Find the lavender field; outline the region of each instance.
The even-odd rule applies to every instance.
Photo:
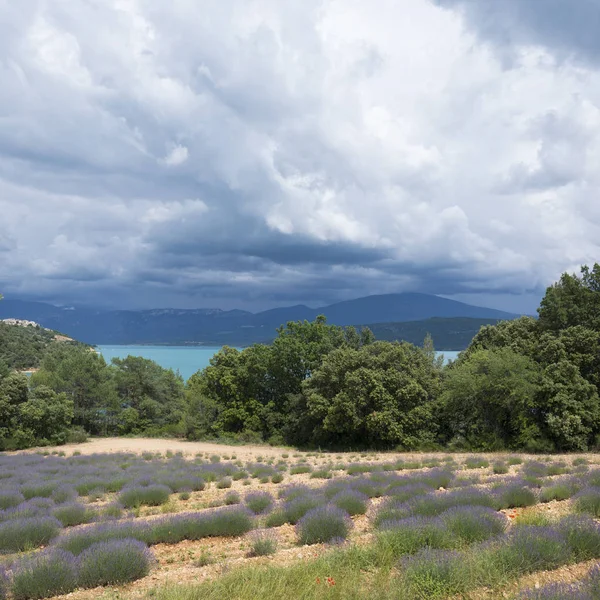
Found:
[[[0,455],[0,597],[21,600],[62,596],[86,599],[117,588],[121,597],[157,597],[163,600],[202,598],[451,598],[600,598],[600,573],[594,562],[600,559],[600,473],[593,457],[532,457],[488,455],[400,455],[299,453],[283,452],[268,456],[236,454],[122,453],[61,456],[57,453]]]

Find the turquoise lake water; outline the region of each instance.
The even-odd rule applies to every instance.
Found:
[[[210,359],[221,347],[187,346],[161,346],[133,345],[129,346],[121,345],[103,345],[96,347],[108,363],[114,358],[125,358],[130,355],[143,357],[154,361],[163,367],[178,370],[185,380],[189,379],[195,372],[208,366]],[[438,353],[444,355],[446,361],[455,359],[458,354],[458,351],[446,351]]]

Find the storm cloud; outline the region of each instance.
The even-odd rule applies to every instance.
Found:
[[[600,259],[600,41],[600,2],[593,0],[414,0],[370,2],[366,0],[178,0],[170,3],[159,0],[29,1],[0,4],[0,290],[14,297],[122,307],[219,307],[257,309],[298,301],[317,305],[374,293],[424,291],[515,310],[532,311],[544,288],[561,273]]]

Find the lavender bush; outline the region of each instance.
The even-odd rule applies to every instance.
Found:
[[[346,539],[352,525],[349,515],[344,511],[336,507],[330,506],[320,506],[309,511],[296,523],[296,531],[300,544],[307,544],[326,543],[333,539],[337,538]]]
[[[488,507],[478,506],[461,506],[452,508],[439,515],[443,523],[444,523],[450,534],[468,544],[485,540],[502,533],[506,530],[507,524],[507,518],[502,514]]]
[[[254,557],[271,555],[275,553],[277,549],[277,537],[271,532],[263,530],[258,530],[250,534],[250,541],[251,547],[249,552],[249,556]]]
[[[348,489],[339,492],[331,499],[331,503],[338,508],[343,510],[352,516],[366,513],[369,502],[369,497],[357,490],[353,489]]]
[[[268,512],[272,509],[274,500],[272,496],[267,492],[250,492],[245,495],[244,502],[247,507],[255,514],[263,514]]]
[[[4,510],[15,507],[24,502],[25,498],[23,494],[16,490],[0,490],[0,510]]]
[[[68,527],[90,522],[94,517],[95,512],[83,504],[77,503],[69,503],[67,504],[63,504],[53,509],[52,514],[55,517],[60,521],[63,527]]]
[[[14,600],[32,600],[50,597],[71,592],[77,587],[77,562],[72,554],[59,549],[51,549],[20,560],[14,569],[12,585],[12,593]]]
[[[600,487],[588,487],[577,493],[574,497],[574,507],[577,512],[590,514],[595,517],[600,517]]]
[[[0,524],[0,554],[7,553],[18,552],[35,548],[44,545],[57,536],[62,524],[55,517],[33,517],[35,518],[9,520]]]
[[[79,567],[78,582],[81,587],[92,588],[99,586],[122,584],[137,580],[148,574],[153,561],[153,556],[144,543],[130,538],[111,540],[94,544],[82,553],[79,558]]]
[[[134,508],[143,505],[152,506],[156,506],[164,504],[168,501],[171,493],[171,489],[164,485],[156,484],[145,486],[134,486],[123,489],[119,497],[119,502],[126,508]]]
[[[377,537],[377,546],[381,549],[395,557],[414,553],[426,547],[437,548],[449,548],[453,546],[454,542],[445,523],[438,517],[422,517],[418,516],[401,519],[383,521],[380,525],[380,532]]]

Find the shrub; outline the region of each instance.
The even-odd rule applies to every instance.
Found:
[[[115,503],[108,504],[103,507],[100,514],[101,518],[106,519],[118,519],[122,517],[124,508],[120,503],[114,502]]]
[[[526,526],[520,526],[513,529],[499,545],[491,551],[492,560],[500,568],[518,575],[536,571],[553,569],[567,562],[572,555],[564,536],[558,531],[548,527]]]
[[[4,510],[15,507],[25,501],[25,496],[20,492],[15,490],[11,491],[9,490],[1,491],[0,489],[0,510]]]
[[[540,502],[545,503],[555,500],[561,501],[570,498],[575,492],[575,486],[571,483],[563,482],[565,483],[559,483],[543,488],[540,492]]]
[[[281,473],[275,473],[271,478],[271,482],[275,484],[281,483],[284,479],[284,475]]]
[[[466,585],[461,555],[453,551],[425,548],[413,556],[409,556],[402,560],[403,583],[409,597],[420,598],[436,598],[457,595],[464,591]]]
[[[45,481],[40,482],[36,482],[25,484],[21,487],[21,491],[25,498],[25,499],[29,499],[39,497],[49,498],[57,487],[57,483]]]
[[[273,506],[273,497],[267,492],[249,492],[244,499],[246,506],[255,514],[263,514],[270,511]]]
[[[32,600],[51,597],[72,592],[77,586],[77,563],[73,555],[60,549],[51,549],[23,559],[18,562],[13,574],[12,592],[14,600]]]
[[[147,522],[141,521],[125,521],[103,524],[81,530],[72,531],[57,540],[56,545],[77,555],[96,543],[116,539],[133,538],[151,545],[162,543],[177,543],[183,540],[198,540],[203,538],[221,536],[228,537],[239,536],[251,530],[253,526],[252,518],[248,511],[237,507],[227,507],[222,509],[197,513],[182,513]]]
[[[251,548],[249,552],[249,556],[254,557],[271,555],[275,553],[277,548],[277,538],[270,532],[262,530],[263,531],[257,531],[251,534]]]
[[[326,469],[318,469],[320,470],[313,471],[310,476],[313,479],[331,479],[332,477],[332,472]]]
[[[350,530],[352,524],[348,514],[344,511],[336,507],[328,506],[320,506],[309,511],[296,523],[296,533],[301,544],[308,544],[325,543],[335,539],[346,539]]]
[[[412,554],[426,547],[437,548],[447,548],[453,546],[453,541],[444,522],[439,517],[411,517],[406,519],[387,520],[380,523],[381,532],[377,535],[377,544],[380,549],[385,549],[386,553],[391,552],[392,556],[399,557],[405,554]]]
[[[474,456],[472,457],[467,457],[464,462],[464,466],[469,469],[485,468],[489,466],[489,461],[480,457]]]
[[[67,434],[66,442],[70,444],[83,443],[87,442],[88,438],[86,431],[81,427],[76,426],[70,429]]]
[[[600,487],[588,487],[575,495],[574,498],[575,502],[574,507],[577,512],[590,514],[596,517],[600,517]]]
[[[509,466],[513,466],[522,464],[524,460],[520,457],[516,456],[510,456],[512,457],[508,457],[507,462]]]
[[[265,526],[270,528],[271,527],[278,527],[284,525],[287,521],[287,517],[285,511],[280,509],[270,513],[267,517],[265,521]]]
[[[225,504],[226,505],[230,505],[239,504],[241,500],[240,495],[238,492],[231,490],[226,495],[224,500]]]
[[[600,525],[591,517],[575,515],[570,515],[559,522],[557,526],[558,531],[565,537],[568,545],[575,557],[577,561],[589,560],[600,557]]]
[[[366,513],[368,506],[369,499],[368,496],[356,490],[347,489],[349,490],[344,490],[335,495],[332,499],[332,504],[345,511],[352,516]]]
[[[428,494],[431,490],[423,484],[416,484],[412,485],[394,486],[388,489],[387,495],[391,497],[396,501],[400,502],[404,502],[416,496]]]
[[[118,498],[119,502],[126,508],[136,508],[143,505],[152,506],[158,506],[166,503],[169,499],[171,493],[171,489],[165,485],[156,484],[145,486],[134,486],[123,489]]]
[[[384,487],[381,483],[377,483],[369,479],[362,478],[358,478],[351,481],[349,485],[353,489],[357,490],[371,498],[381,497],[384,491]]]
[[[504,532],[507,526],[507,520],[505,516],[488,507],[476,506],[462,506],[458,507],[454,507],[442,513],[440,517],[450,533],[458,538],[468,544],[485,540]]]
[[[191,496],[191,492],[189,491],[181,491],[178,496],[178,497],[181,501],[185,501],[189,500]]]
[[[224,477],[217,482],[216,487],[219,489],[224,489],[231,488],[232,484],[232,480],[231,477]]]
[[[84,551],[79,558],[79,586],[86,588],[93,588],[99,586],[122,584],[137,580],[148,574],[153,560],[152,554],[142,542],[128,538],[117,540],[111,540],[94,544]]]
[[[18,552],[32,549],[46,544],[57,535],[61,527],[61,523],[56,518],[47,516],[45,517],[37,517],[22,519],[16,519],[0,523],[0,554],[5,553]]]
[[[94,515],[94,513],[84,505],[79,503],[69,503],[57,507],[52,511],[52,515],[60,521],[63,527],[68,527],[82,524],[91,521]]]
[[[324,505],[325,501],[324,499],[316,495],[312,495],[310,496],[299,496],[286,503],[283,508],[286,518],[286,522],[287,522],[293,525],[297,523],[307,512],[320,506]]]
[[[292,475],[310,473],[313,469],[310,465],[306,464],[298,464],[300,465],[295,465],[290,468],[290,474]]]
[[[53,491],[51,495],[51,499],[57,504],[73,501],[78,495],[77,491],[74,487],[70,486],[59,486]]]
[[[535,493],[530,489],[524,485],[514,484],[507,487],[496,490],[497,508],[511,508],[532,506],[537,502]]]
[[[508,473],[509,469],[508,465],[506,463],[502,462],[497,462],[493,464],[493,473],[496,474],[504,474]]]

